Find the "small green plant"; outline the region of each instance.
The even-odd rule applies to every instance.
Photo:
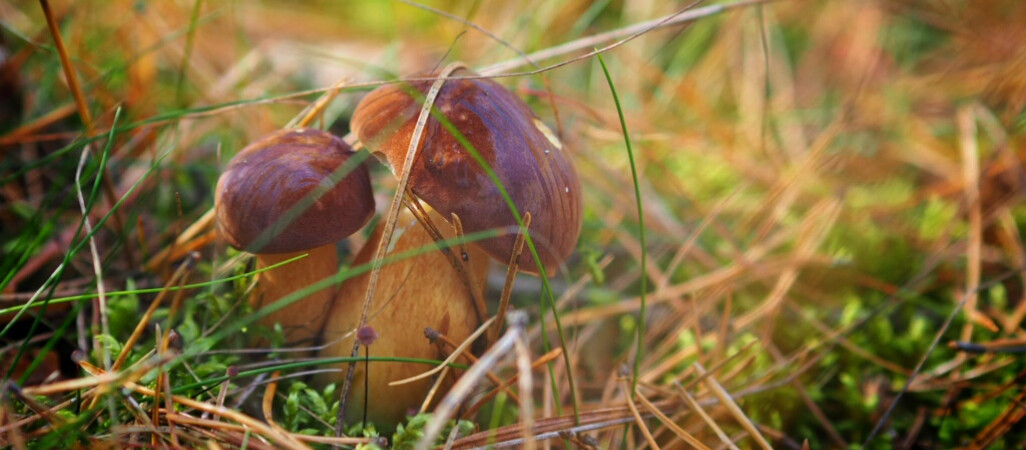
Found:
[[[319,391],[312,388],[302,381],[295,381],[290,384],[283,409],[283,426],[292,431],[309,435],[333,435],[333,426],[339,405],[335,384],[330,384],[323,389]]]
[[[425,428],[432,416],[430,413],[422,413],[414,416],[410,417],[406,424],[401,424],[397,426],[397,430],[393,435],[392,441],[393,449],[402,450],[412,450],[424,435]],[[466,435],[475,429],[474,423],[467,420],[450,420],[446,425],[436,442],[430,444],[436,446],[443,445],[452,432],[454,427],[459,430],[457,432],[457,437]]]

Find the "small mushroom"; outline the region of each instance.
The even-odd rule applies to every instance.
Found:
[[[344,141],[326,132],[313,129],[288,129],[271,133],[245,147],[230,162],[218,182],[215,201],[218,231],[231,246],[255,254],[259,269],[308,253],[307,257],[259,274],[258,288],[250,299],[254,309],[270,304],[296,291],[335,275],[338,269],[336,242],[354,233],[368,222],[375,209],[367,168],[351,159],[355,153]],[[310,294],[267,317],[261,323],[268,325],[278,322],[283,326],[288,342],[310,341],[317,336],[330,308],[334,289],[327,287]]]
[[[433,105],[466,139],[502,182],[521,215],[529,212],[533,216],[529,234],[550,277],[574,250],[582,224],[581,190],[577,174],[561,142],[521,99],[491,79],[456,79],[445,81]],[[476,242],[491,256],[504,263],[508,261],[516,240],[517,222],[495,183],[464,146],[434,117],[430,117],[424,129],[422,146],[411,169],[410,188],[414,194],[447,218],[454,213],[459,216],[467,233],[494,229],[503,234],[498,237]],[[421,107],[421,101],[410,95],[410,86],[424,95],[430,88],[432,81],[419,81],[405,86],[389,85],[374,90],[361,101],[354,113],[351,125],[354,132],[367,148],[376,154],[382,154],[394,172],[401,170]],[[521,270],[536,274],[540,272],[530,252],[524,250],[518,261]],[[450,77],[473,77],[475,73],[467,69],[457,69]]]

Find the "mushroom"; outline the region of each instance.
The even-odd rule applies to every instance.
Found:
[[[344,141],[324,131],[300,128],[276,131],[248,145],[233,158],[218,181],[215,201],[218,231],[231,246],[255,254],[258,268],[268,267],[308,252],[307,257],[261,273],[251,303],[255,309],[268,305],[296,291],[335,275],[338,269],[338,258],[335,243],[363,227],[374,213],[374,201],[366,167],[353,157],[354,152]],[[330,308],[334,292],[333,287],[325,287],[277,311],[260,322],[265,325],[282,324],[288,342],[311,341],[318,335]]]
[[[548,275],[552,276],[575,248],[582,222],[582,201],[578,176],[561,142],[521,99],[491,79],[475,78],[475,72],[461,67],[452,74],[453,79],[446,80],[434,103],[434,108],[447,118],[495,173],[521,214],[531,213],[532,222],[529,232]],[[435,117],[427,121],[423,134],[423,144],[411,169],[409,190],[448,219],[454,213],[460,218],[467,233],[495,229],[501,236],[476,242],[490,255],[503,263],[509,260],[516,239],[518,223],[499,190],[486,171]],[[352,120],[352,129],[367,149],[384,157],[394,172],[401,171],[422,103],[410,94],[411,88],[423,94],[429,90],[432,81],[418,81],[404,86],[388,85],[374,90],[359,103]],[[519,269],[536,274],[540,272],[531,254],[525,250],[518,259]]]
[[[396,235],[390,247],[389,257],[420,249],[423,253],[383,265],[367,323],[378,333],[373,348],[374,355],[437,360],[445,358],[424,336],[425,328],[430,327],[457,341],[465,340],[480,323],[471,301],[473,293],[469,292],[461,274],[457,272],[441,252],[431,249],[435,244],[431,235],[408,210],[402,210],[396,224]],[[371,362],[369,383],[364,366],[357,366],[350,395],[350,405],[368,404],[366,420],[375,423],[380,431],[401,422],[409,410],[418,410],[433,380],[425,379],[393,386],[388,383],[412,377],[432,368],[428,365],[396,362]],[[363,273],[342,283],[324,330],[323,340],[327,345],[318,356],[348,356],[358,333],[352,333],[359,325],[370,273]],[[373,258],[385,224],[381,222],[355,259],[353,265],[368,264]],[[476,281],[477,296],[483,295],[483,281],[487,273],[487,263],[469,266],[469,277]],[[346,412],[346,423],[357,423],[362,417],[360,408],[351,407]],[[487,256],[478,249],[467,247],[468,256],[471,261],[487,262]],[[317,375],[321,384],[339,381],[339,371]],[[441,230],[447,239],[454,236],[446,230]],[[336,368],[344,369],[347,365],[339,363]],[[436,215],[431,219],[437,222],[442,219]]]
[[[434,116],[425,122],[421,146],[409,174],[409,188],[416,198],[412,202],[423,200],[432,223],[444,223],[455,215],[466,233],[496,229],[501,235],[468,245],[459,263],[436,251],[383,267],[371,307],[373,317],[367,322],[379,332],[375,355],[438,359],[440,353],[424,339],[420,332],[429,326],[457,342],[464,341],[480,322],[474,308],[473,295],[482,295],[490,256],[504,263],[510,261],[519,230],[518,222],[489,173]],[[553,275],[575,247],[582,223],[580,186],[575,169],[556,135],[538,119],[525,103],[501,85],[487,79],[446,79],[433,105],[461,133],[503,184],[520,215],[531,214],[532,222],[529,229],[547,275]],[[361,142],[400,177],[423,101],[411,94],[415,90],[425,95],[433,82],[422,81],[403,86],[389,85],[371,92],[358,105],[350,125]],[[396,386],[387,384],[427,370],[421,364],[377,363],[369,381],[358,370],[353,386],[369,383],[369,417],[381,426],[397,423],[409,407],[420,406],[430,385],[424,380]],[[326,341],[352,332],[359,324],[368,275],[344,283],[324,332]],[[416,223],[407,210],[400,217],[401,232],[390,253],[432,244],[424,224]],[[369,261],[382,233],[380,227],[357,258],[357,262]],[[351,337],[323,351],[322,355],[348,355],[353,341]],[[522,269],[537,274],[542,271],[526,250],[516,261]],[[452,77],[474,77],[475,73],[461,67]],[[353,404],[360,404],[361,389],[353,389]],[[358,418],[356,411],[346,411],[348,422]],[[462,276],[454,266],[463,267]],[[338,375],[325,375],[323,381]]]

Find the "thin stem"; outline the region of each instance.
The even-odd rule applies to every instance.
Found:
[[[369,346],[365,346],[365,356],[364,360],[365,364],[364,396],[363,415],[362,428],[366,430],[366,425],[368,409],[369,397],[369,381],[370,377],[369,372]]]
[[[646,297],[647,283],[646,266],[647,262],[645,228],[642,201],[634,155],[628,131],[620,102],[611,77],[600,53],[597,57],[609,86],[617,111],[624,138],[632,176],[637,208],[637,213],[640,231],[639,235],[641,251],[640,265],[642,273],[640,279],[641,283],[640,292],[640,307],[637,328],[637,346],[633,368],[631,390],[635,393],[639,376],[640,365],[644,354],[644,335],[646,315]]]

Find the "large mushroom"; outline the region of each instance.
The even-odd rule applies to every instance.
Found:
[[[215,201],[218,231],[231,246],[255,254],[258,268],[268,267],[308,252],[307,257],[261,273],[251,300],[254,309],[259,309],[301,289],[335,275],[338,269],[338,259],[335,244],[364,226],[373,214],[374,201],[366,167],[353,157],[355,152],[343,141],[327,132],[313,129],[288,129],[271,133],[245,147],[231,161],[218,182]],[[311,341],[319,334],[336,290],[330,286],[311,293],[263,319],[262,324],[280,323],[289,342]]]
[[[495,173],[521,214],[530,213],[533,220],[529,231],[548,276],[554,274],[576,246],[582,222],[582,202],[578,176],[561,142],[519,97],[491,79],[478,78],[470,69],[457,69],[443,85],[433,107],[452,124]],[[459,216],[467,233],[496,229],[502,236],[477,242],[487,253],[501,262],[507,262],[515,243],[518,224],[495,183],[461,143],[433,116],[423,130],[423,144],[411,169],[409,190],[448,219],[454,213]],[[425,93],[431,88],[431,80],[399,85],[389,85],[376,89],[359,103],[352,120],[352,129],[367,149],[383,157],[399,178]],[[525,251],[518,260],[521,270],[537,274],[540,270],[529,252]],[[413,89],[420,93],[416,98],[411,93]]]
[[[473,295],[483,296],[484,279],[487,274],[487,255],[472,247],[467,247],[468,259],[481,263],[469,265],[468,277],[477,283],[473,288],[476,292],[469,291],[462,274],[455,270],[445,256],[434,248],[435,244],[431,235],[409,211],[403,210],[398,218],[395,237],[390,248],[390,258],[408,252],[424,251],[416,256],[402,259],[382,266],[373,302],[370,306],[367,324],[377,332],[377,339],[370,349],[372,356],[392,356],[431,360],[443,359],[438,349],[425,338],[425,329],[429,327],[457,341],[465,340],[480,323],[472,302]],[[356,370],[349,405],[357,406],[369,401],[367,420],[385,429],[400,422],[408,412],[419,408],[433,380],[425,379],[393,386],[388,383],[411,377],[432,368],[428,365],[396,362],[375,362],[370,364],[369,376],[360,365]],[[369,280],[369,273],[364,273],[342,284],[325,328],[323,339],[327,345],[319,356],[348,356],[361,318],[364,296]],[[368,264],[372,259],[384,231],[382,222],[353,261],[353,265]],[[347,423],[354,423],[362,418],[360,408],[350,407],[346,412]],[[326,373],[319,376],[321,383],[339,381],[339,373]],[[454,236],[447,230],[441,229],[447,239]],[[364,389],[354,387],[365,387],[369,394],[364,398]],[[436,214],[431,220],[441,221]]]
[[[433,116],[425,124],[420,148],[410,170],[409,188],[416,199],[423,200],[433,223],[442,231],[454,228],[448,221],[457,215],[466,234],[494,229],[500,236],[476,242],[455,262],[437,250],[397,264],[383,266],[368,322],[380,336],[371,350],[375,355],[436,359],[442,356],[422,335],[425,327],[443,331],[452,341],[463,342],[480,322],[472,298],[474,291],[482,292],[490,256],[505,264],[510,260],[520,227],[495,182],[462,144]],[[581,195],[577,174],[559,140],[518,97],[491,79],[459,79],[476,75],[467,69],[457,69],[439,90],[433,105],[463,136],[497,176],[521,215],[531,213],[530,233],[548,276],[556,272],[575,247],[581,225]],[[432,80],[402,85],[385,86],[370,93],[358,105],[350,125],[361,142],[400,177],[425,94],[431,88]],[[419,406],[429,386],[426,382],[396,386],[387,384],[427,370],[423,365],[384,363],[371,365],[369,378],[358,371],[354,385],[369,383],[369,418],[382,426],[399,422],[409,406]],[[325,329],[325,341],[351,333],[359,323],[367,279],[366,275],[344,284]],[[415,222],[404,212],[391,253],[431,244],[425,225]],[[541,270],[527,250],[516,260],[521,268],[537,275]],[[324,351],[322,355],[348,355],[353,342],[351,337]],[[380,228],[356,261],[367,261],[380,238]],[[352,389],[353,404],[360,404],[362,390]],[[357,419],[355,407],[346,412],[349,420]]]

